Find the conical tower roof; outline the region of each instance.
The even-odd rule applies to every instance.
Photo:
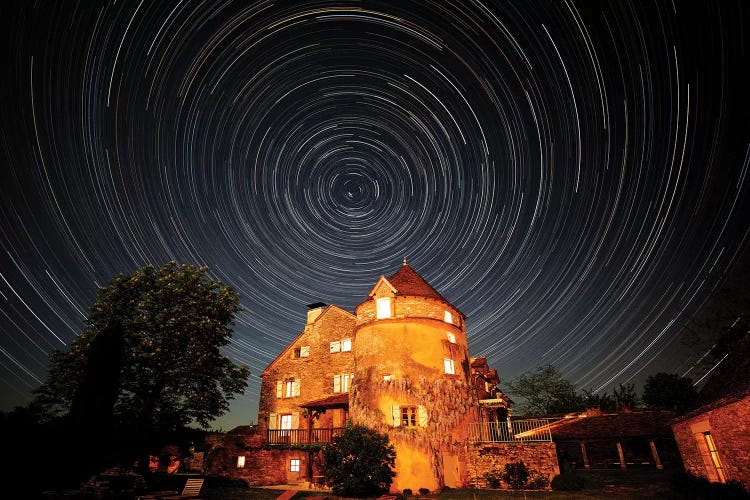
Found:
[[[420,296],[440,300],[449,304],[449,302],[405,262],[400,269],[388,279],[391,285],[397,290],[396,295],[409,296]]]

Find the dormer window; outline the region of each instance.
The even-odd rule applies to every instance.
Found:
[[[376,299],[376,304],[377,308],[376,313],[376,318],[378,319],[391,318],[391,298],[386,297]]]
[[[446,310],[444,313],[444,321],[447,323],[453,323],[453,319],[452,314],[451,312]]]

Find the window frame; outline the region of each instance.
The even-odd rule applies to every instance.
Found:
[[[399,406],[401,422],[400,427],[415,428],[419,427],[419,406]]]
[[[726,483],[726,476],[724,471],[725,469],[723,465],[712,435],[710,431],[706,431],[702,433],[709,457],[714,468],[720,483]]]
[[[239,455],[237,458],[236,467],[239,468],[243,468],[245,467],[246,459],[245,455]]]
[[[295,379],[291,378],[293,379],[286,379],[284,382],[284,398],[291,398],[295,397]]]
[[[280,431],[280,435],[290,435],[290,431],[292,430],[293,420],[293,415],[290,413],[286,414],[279,414],[278,419],[278,428],[281,432]]]
[[[330,347],[330,353],[337,353],[341,352],[341,341],[331,341],[330,344],[329,349]]]
[[[289,470],[291,472],[300,472],[301,468],[301,459],[297,458],[292,458],[290,459]]]
[[[352,383],[353,379],[353,373],[347,373],[341,374],[334,375],[333,380],[333,393],[348,393]]]
[[[346,338],[341,340],[341,352],[351,352],[352,348],[352,339],[350,338]]]
[[[393,317],[392,310],[392,301],[391,297],[381,297],[376,300],[376,319],[388,319]]]
[[[453,359],[451,358],[443,358],[444,366],[444,373],[446,374],[455,375],[455,363]]]

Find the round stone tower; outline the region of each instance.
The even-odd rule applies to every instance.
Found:
[[[357,323],[353,350],[355,370],[350,397],[350,414],[353,422],[387,433],[396,450],[396,477],[392,486],[393,491],[427,488],[433,491],[446,485],[459,484],[466,473],[462,458],[467,436],[467,423],[477,419],[475,395],[469,389],[469,359],[463,314],[445,299],[404,261],[403,266],[390,278],[380,277],[365,301],[355,308]]]

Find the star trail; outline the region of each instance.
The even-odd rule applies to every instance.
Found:
[[[692,368],[712,342],[685,344],[679,329],[709,296],[721,272],[745,258],[750,224],[749,143],[747,9],[743,2],[612,2],[372,1],[211,1],[23,2],[1,8],[3,68],[0,140],[0,388],[4,408],[26,403],[45,376],[48,351],[65,347],[81,331],[89,304],[114,274],[171,260],[208,266],[215,277],[236,288],[243,304],[227,354],[252,370],[248,390],[218,424],[227,428],[256,418],[260,371],[302,330],[307,303],[322,301],[353,310],[380,276],[395,273],[403,258],[466,315],[471,353],[484,355],[506,380],[541,364],[554,364],[580,388],[602,390],[661,371],[684,373],[697,381],[707,369]]]

